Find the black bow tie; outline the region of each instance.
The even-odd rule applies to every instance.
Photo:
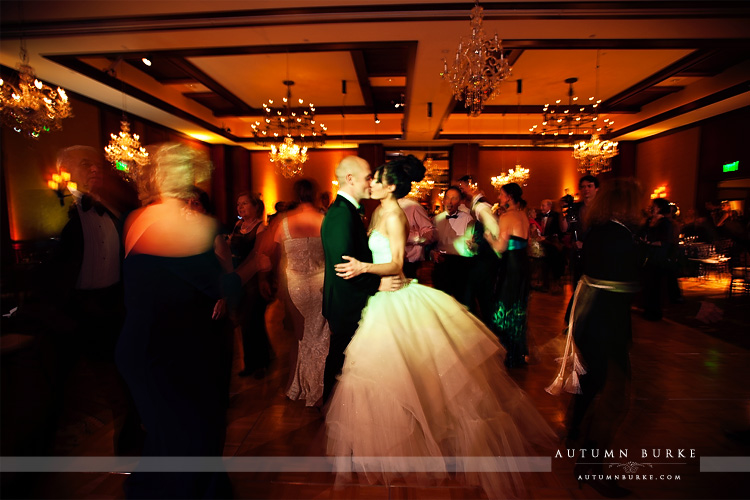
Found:
[[[457,219],[458,217],[458,213],[451,215],[446,215],[446,219]]]
[[[99,215],[103,215],[106,211],[104,205],[97,201],[90,195],[86,194],[81,198],[80,202],[82,210],[86,212],[92,208],[94,208]]]
[[[549,217],[550,214],[549,213],[545,213],[541,215],[542,218],[546,218]]]

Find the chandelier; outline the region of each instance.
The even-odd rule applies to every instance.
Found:
[[[283,83],[287,86],[287,95],[283,100],[283,108],[273,109],[274,100],[270,100],[262,105],[266,115],[263,121],[257,121],[251,125],[254,135],[263,146],[270,146],[269,158],[271,162],[275,164],[277,172],[287,178],[292,178],[302,173],[303,165],[308,159],[307,153],[308,147],[322,145],[325,141],[325,133],[327,129],[324,124],[318,124],[315,119],[315,106],[311,103],[305,105],[303,99],[298,99],[299,106],[292,108],[291,99],[291,88],[295,82],[286,79]]]
[[[520,164],[516,164],[515,168],[511,169],[506,173],[491,177],[491,183],[496,190],[500,190],[505,185],[511,183],[516,183],[520,185],[526,185],[530,174],[529,169],[523,168]]]
[[[618,154],[618,142],[600,139],[599,135],[595,133],[588,141],[584,141],[574,144],[573,156],[578,162],[578,170],[582,173],[589,173],[595,176],[602,172],[606,172],[611,170],[610,159]]]
[[[29,60],[24,41],[22,42],[20,54],[21,62],[18,67],[18,83],[17,87],[0,78],[0,116],[4,124],[10,127],[15,131],[31,138],[38,138],[42,132],[62,129],[61,123],[62,119],[72,116],[72,110],[65,91],[61,88],[53,89],[36,78],[33,68],[28,64]]]
[[[543,115],[541,126],[535,125],[528,130],[532,133],[532,140],[533,144],[560,142],[567,143],[568,141],[572,142],[572,136],[606,133],[610,132],[614,122],[605,117],[600,121],[598,111],[601,100],[595,100],[595,97],[589,97],[586,103],[581,102],[578,96],[574,96],[573,84],[577,82],[578,78],[569,78],[564,81],[569,85],[567,105],[561,103],[561,99],[556,100],[554,105],[546,104],[543,109]]]
[[[440,75],[449,82],[455,99],[464,101],[465,107],[469,109],[471,116],[479,116],[486,102],[498,95],[500,90],[499,85],[503,80],[510,76],[511,68],[503,53],[503,48],[496,32],[493,38],[485,38],[482,26],[483,10],[476,1],[475,5],[471,11],[471,25],[472,31],[471,38],[467,39],[461,38],[454,61],[449,70],[447,61],[443,58],[444,70]]]
[[[117,136],[112,132],[110,143],[104,148],[106,159],[114,165],[117,170],[126,174],[131,174],[134,167],[143,167],[149,163],[149,159],[147,151],[141,145],[139,141],[139,134],[130,134],[130,123],[123,117],[121,124],[121,130]]]
[[[420,181],[416,182],[412,182],[412,186],[410,192],[405,196],[416,201],[420,201],[427,196],[431,195],[436,183],[436,182],[443,172],[443,170],[437,165],[435,163],[432,158],[429,157],[422,162],[426,170],[424,178]]]

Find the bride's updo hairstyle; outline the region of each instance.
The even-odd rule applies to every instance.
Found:
[[[394,196],[398,199],[402,198],[410,192],[411,188],[411,183],[421,181],[424,177],[426,170],[422,162],[412,155],[409,155],[404,157],[400,157],[385,164],[379,167],[375,173],[375,176],[379,182],[384,182],[389,185],[395,185]]]
[[[523,199],[523,190],[519,185],[514,182],[505,185],[501,188],[510,198],[514,203],[518,203],[522,208],[526,206],[526,200]]]

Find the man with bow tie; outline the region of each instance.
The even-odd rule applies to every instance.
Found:
[[[437,242],[431,256],[434,263],[433,278],[434,287],[452,296],[467,307],[471,306],[471,293],[467,278],[471,265],[471,255],[468,249],[467,239],[471,240],[473,219],[467,211],[459,210],[462,195],[460,189],[455,186],[451,186],[445,192],[443,198],[444,211],[436,215],[433,220],[437,233]]]
[[[59,152],[57,160],[58,169],[70,172],[76,188],[69,187],[74,201],[69,210],[69,221],[62,230],[58,251],[55,257],[55,268],[60,274],[56,278],[55,292],[61,301],[73,329],[66,337],[60,353],[70,368],[81,353],[87,360],[94,361],[99,366],[111,366],[114,374],[114,350],[124,319],[124,304],[121,277],[121,227],[120,210],[125,209],[124,199],[134,200],[135,193],[126,193],[128,186],[105,168],[103,156],[98,150],[88,146],[71,146]],[[117,454],[126,452],[123,446],[131,447],[139,439],[140,425],[131,400],[123,383],[121,391],[111,391],[110,397],[115,425],[114,447]]]
[[[551,199],[546,199],[541,202],[540,211],[537,217],[537,221],[541,227],[541,243],[544,250],[544,256],[542,260],[543,291],[551,290],[555,293],[561,292],[561,278],[564,271],[564,258],[563,247],[561,239],[562,235],[560,221],[560,213],[553,210],[553,203]]]

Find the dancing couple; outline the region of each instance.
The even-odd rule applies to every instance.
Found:
[[[406,217],[396,201],[410,192],[411,183],[423,179],[426,168],[412,155],[386,163],[372,175],[367,161],[356,157],[345,157],[336,169],[340,192],[327,214],[321,230],[326,262],[323,309],[332,331],[329,355],[326,362],[324,397],[329,398],[326,416],[327,452],[366,477],[367,482],[388,482],[401,477],[409,484],[431,482],[447,477],[446,458],[451,458],[468,483],[481,486],[491,499],[525,495],[524,485],[514,457],[533,455],[530,443],[553,447],[555,436],[523,391],[509,377],[503,364],[505,351],[494,334],[452,297],[432,288],[406,281],[402,271],[408,228]],[[470,463],[478,457],[508,459],[508,474],[477,473]],[[357,211],[362,199],[378,199],[381,205],[374,211],[368,234]],[[430,469],[430,474],[413,474],[409,472]]]

